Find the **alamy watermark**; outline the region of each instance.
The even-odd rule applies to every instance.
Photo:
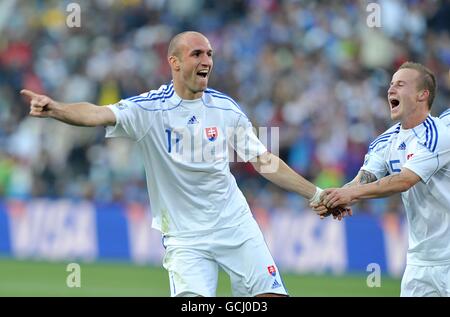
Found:
[[[80,288],[81,286],[81,268],[79,264],[75,263],[69,263],[66,268],[66,271],[71,273],[67,276],[66,281],[66,283],[67,287],[72,288]]]
[[[66,20],[66,24],[69,28],[73,28],[77,27],[77,28],[81,27],[81,8],[79,4],[74,2],[68,4],[66,8],[66,12],[68,13]]]
[[[369,28],[373,28],[375,27],[380,28],[381,26],[381,8],[380,4],[372,2],[373,3],[369,3],[366,7],[366,12],[370,13],[368,14],[366,19],[366,23]]]
[[[369,288],[380,287],[381,287],[381,269],[379,264],[375,263],[369,263],[366,269],[367,272],[371,272],[368,276],[366,280],[367,285]]]
[[[197,124],[191,124],[185,127],[166,129],[165,134],[164,147],[173,160],[182,163],[215,163],[220,161],[237,162],[257,162],[258,159],[266,150],[275,155],[279,154],[279,127],[261,127],[257,129],[253,127],[227,127],[223,128],[214,126],[203,128]],[[261,165],[261,172],[266,173],[273,173],[277,172],[279,165],[279,160],[272,160]]]

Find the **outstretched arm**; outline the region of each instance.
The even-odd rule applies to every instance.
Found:
[[[37,94],[30,90],[22,89],[21,94],[30,98],[30,115],[36,117],[44,118],[45,117],[50,117],[68,124],[79,126],[100,126],[115,125],[116,121],[114,113],[107,107],[101,107],[87,102],[67,104],[60,103],[53,100],[48,96]]]
[[[377,177],[373,174],[369,172],[364,170],[360,170],[355,178],[351,181],[343,186],[343,188],[351,187],[359,185],[371,183],[376,181],[377,179]]]
[[[268,151],[258,157],[256,162],[252,162],[253,167],[265,178],[284,189],[290,191],[295,192],[308,199],[312,199],[316,191],[316,186],[291,169],[285,162],[275,155],[269,152]]]
[[[332,208],[340,205],[352,203],[362,199],[379,198],[389,196],[393,194],[406,191],[420,181],[421,178],[416,174],[407,168],[403,168],[400,173],[387,176],[375,182],[358,186],[352,186],[348,188],[334,189],[327,189],[322,196],[322,203],[329,208]]]
[[[252,163],[255,169],[264,177],[275,184],[286,190],[295,192],[304,197],[313,203],[318,203],[320,200],[320,194],[322,190],[317,187],[290,168],[283,160],[269,152],[266,152],[258,157],[257,161]],[[351,211],[349,208],[341,207],[327,209],[327,212],[340,220],[347,214],[351,215]]]
[[[341,187],[343,188],[347,188],[357,186],[359,185],[371,183],[377,180],[376,176],[373,174],[369,172],[364,170],[360,170],[354,179],[343,186]],[[318,204],[310,204],[311,208],[317,213],[315,214],[319,215],[322,219],[330,214],[327,207],[322,202]],[[350,210],[350,215],[352,215],[351,211]],[[326,195],[325,193],[322,195]],[[351,204],[352,202],[348,203]]]

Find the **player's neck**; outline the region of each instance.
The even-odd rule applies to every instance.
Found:
[[[414,112],[408,116],[408,117],[401,121],[401,125],[402,129],[411,129],[415,127],[420,125],[423,121],[424,122],[430,113],[428,111],[426,112]]]
[[[174,79],[174,89],[176,94],[183,100],[195,100],[200,99],[203,95],[203,91],[194,92],[187,87],[182,85],[179,85]]]

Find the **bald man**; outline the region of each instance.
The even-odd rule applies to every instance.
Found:
[[[183,32],[173,38],[168,49],[168,59],[171,69],[173,80],[160,88],[120,101],[116,104],[100,107],[88,103],[62,104],[42,95],[38,95],[28,90],[22,90],[22,94],[31,98],[30,116],[41,117],[51,117],[69,124],[83,126],[106,126],[106,137],[126,137],[135,141],[141,150],[146,173],[153,218],[152,227],[162,232],[165,251],[163,264],[169,273],[171,296],[216,296],[219,265],[230,275],[233,296],[288,296],[279,271],[266,245],[262,234],[241,191],[229,169],[229,146],[233,147],[243,161],[251,161],[256,170],[269,180],[289,191],[294,191],[313,202],[318,202],[321,190],[296,173],[275,155],[269,153],[253,132],[250,121],[234,100],[227,95],[207,87],[213,64],[213,51],[207,38],[198,32]],[[343,213],[338,216],[345,215],[346,210],[340,209]]]

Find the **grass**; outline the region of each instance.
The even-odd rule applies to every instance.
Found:
[[[162,267],[140,266],[122,263],[106,263],[102,262],[88,263],[80,263],[81,269],[81,288],[67,288],[66,280],[70,272],[65,271],[69,262],[63,263],[32,261],[28,260],[24,261],[0,258],[0,296],[88,296],[134,296],[165,297],[170,295],[168,277],[166,272]],[[398,297],[400,292],[400,280],[382,276],[381,287],[369,288],[366,284],[367,275],[344,275],[340,276],[326,275],[298,275],[285,273],[283,276],[284,282],[291,296],[393,296]],[[220,272],[217,296],[232,296],[228,279],[225,273]]]

